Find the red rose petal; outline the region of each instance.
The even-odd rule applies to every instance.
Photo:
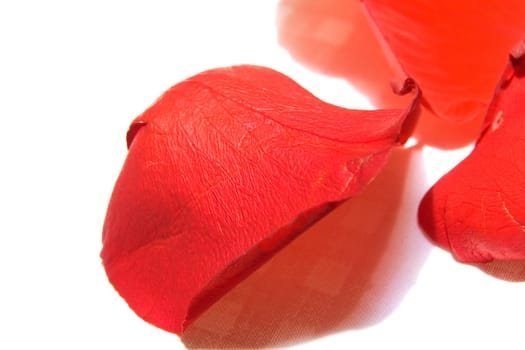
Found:
[[[128,133],[129,153],[114,189],[104,225],[102,258],[109,280],[134,311],[145,320],[163,329],[180,334],[185,326],[225,292],[274,254],[278,250],[342,201],[360,192],[377,174],[385,163],[392,147],[396,145],[405,119],[414,113],[415,101],[405,110],[354,111],[323,103],[286,76],[270,69],[252,66],[237,66],[207,71],[190,78],[169,89],[155,103],[133,122]]]
[[[410,96],[400,97],[392,93],[389,83],[400,76],[405,76],[394,56],[375,26],[371,22],[363,4],[357,1],[323,0],[280,0],[277,12],[277,26],[279,43],[299,62],[317,71],[347,79],[352,85],[362,93],[378,108],[402,108],[407,105]],[[414,139],[439,148],[456,148],[472,143],[479,135],[479,131],[484,114],[470,121],[462,124],[434,116],[428,109],[423,108],[413,135]]]
[[[525,36],[525,0],[498,0],[476,1],[453,0],[435,1],[420,0],[404,1],[380,0],[362,0],[366,7],[373,21],[392,50],[406,74],[417,80],[424,94],[425,101],[436,114],[444,118],[457,121],[465,121],[484,114],[492,96],[494,85],[506,64],[505,57],[514,44]]]
[[[473,152],[456,167],[437,182],[422,200],[419,210],[419,220],[422,227],[432,239],[445,249],[450,250],[459,261],[470,262],[485,262],[493,260],[512,260],[525,259],[525,110],[525,47],[522,43],[514,54],[513,65],[508,66],[499,85],[494,99],[489,109],[484,130]]]

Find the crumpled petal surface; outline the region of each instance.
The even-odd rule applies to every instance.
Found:
[[[525,259],[525,78],[525,44],[521,43],[513,54],[513,63],[506,68],[488,112],[484,129],[472,153],[456,167],[438,181],[424,197],[419,207],[419,220],[422,227],[433,241],[442,247],[452,252],[457,260],[465,262],[487,262],[493,260],[518,260]]]
[[[484,115],[493,93],[494,86],[506,64],[507,54],[516,42],[525,36],[525,0],[493,0],[481,1],[449,0],[438,1],[418,0],[403,1],[381,0],[362,0],[371,18],[407,75],[413,77],[419,84],[424,94],[424,101],[440,117],[456,121],[464,121]]]
[[[145,320],[168,331],[180,334],[185,326],[228,290],[309,226],[344,200],[360,192],[376,175],[384,165],[392,147],[396,145],[405,119],[415,111],[415,101],[405,110],[358,111],[345,109],[322,102],[287,77],[271,69],[247,65],[210,70],[192,77],[172,87],[131,124],[128,134],[129,152],[112,194],[103,230],[103,248],[101,255],[109,280],[134,311]]]

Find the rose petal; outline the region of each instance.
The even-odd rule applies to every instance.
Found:
[[[237,66],[208,71],[187,79],[168,90],[131,125],[128,135],[129,153],[113,192],[104,226],[102,258],[109,280],[137,314],[148,322],[171,332],[181,333],[184,327],[224,293],[309,226],[344,200],[360,192],[376,175],[384,165],[392,147],[396,145],[405,119],[414,113],[416,100],[405,110],[354,111],[323,103],[285,76],[271,69],[253,66]]]
[[[525,61],[524,57],[525,49],[522,43],[513,59],[514,64],[507,67],[488,112],[484,130],[474,150],[468,157],[436,183],[422,200],[419,210],[419,220],[422,227],[437,244],[453,253],[457,260],[467,262],[485,262],[493,260],[512,260],[525,259],[525,117]]]
[[[505,57],[515,43],[525,36],[525,0],[500,0],[476,1],[455,0],[433,1],[422,0],[402,1],[380,0],[362,0],[369,14],[406,73],[417,80],[424,94],[425,101],[436,114],[444,118],[457,121],[465,121],[484,114],[492,96],[494,85],[506,64]]]

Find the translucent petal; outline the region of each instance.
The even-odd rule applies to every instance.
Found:
[[[425,0],[396,1],[386,0],[362,0],[370,16],[407,75],[415,79],[421,87],[426,101],[434,112],[441,117],[456,121],[465,121],[484,114],[487,106],[493,94],[494,87],[507,61],[508,52],[525,34],[525,0],[488,0],[484,1],[456,0],[431,1]]]

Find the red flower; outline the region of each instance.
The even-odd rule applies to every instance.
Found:
[[[383,167],[392,147],[396,145],[406,117],[414,113],[415,101],[405,110],[356,111],[340,108],[320,101],[287,77],[270,69],[252,66],[239,66],[207,71],[175,85],[133,122],[128,133],[129,153],[113,192],[104,226],[102,258],[109,280],[137,314],[153,325],[180,334],[185,326],[225,292],[317,220],[344,200],[360,192]]]

